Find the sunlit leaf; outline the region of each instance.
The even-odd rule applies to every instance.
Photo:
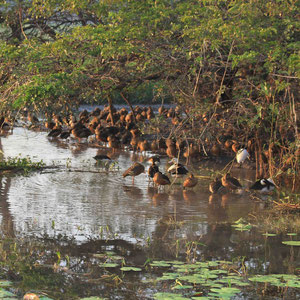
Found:
[[[118,264],[114,263],[102,263],[104,264],[99,264],[100,267],[109,268],[114,268],[118,266]]]
[[[161,300],[185,300],[190,298],[188,298],[184,297],[178,294],[170,293],[158,293],[154,294],[154,299]]]
[[[123,267],[121,268],[120,269],[120,270],[125,271],[142,271],[142,269],[137,267]]]
[[[282,243],[286,245],[293,246],[300,246],[300,241],[283,241]]]
[[[150,263],[150,266],[155,267],[168,267],[172,266],[168,263],[164,261],[152,261],[154,262]]]
[[[177,285],[171,289],[179,289],[177,290],[186,289],[191,289],[194,287],[191,285]]]

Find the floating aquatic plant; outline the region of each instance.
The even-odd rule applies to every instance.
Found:
[[[154,294],[154,299],[161,300],[182,300],[189,299],[191,298],[187,298],[181,295],[172,293],[158,293]]]
[[[125,271],[133,271],[137,272],[138,271],[142,271],[142,269],[137,267],[121,267],[120,270]]]
[[[249,278],[250,281],[255,282],[264,283],[268,283],[274,286],[281,287],[287,287],[300,288],[300,280],[299,276],[290,274],[272,274],[268,275],[257,275]]]
[[[268,233],[263,233],[265,234],[261,234],[267,237],[272,237],[277,235],[278,234]]]
[[[300,246],[300,241],[282,241],[283,244],[291,246]]]
[[[233,225],[230,225],[236,229],[236,230],[241,231],[249,231],[252,227],[252,225],[251,224],[246,222],[243,218],[238,219],[240,220],[235,221]]]

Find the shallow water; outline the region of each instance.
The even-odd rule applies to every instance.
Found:
[[[300,254],[297,249],[291,253],[290,248],[280,243],[284,237],[280,236],[267,239],[255,228],[250,232],[238,232],[230,225],[238,219],[263,212],[267,205],[265,201],[255,201],[248,192],[237,194],[210,195],[208,189],[210,170],[224,167],[214,162],[201,162],[190,167],[199,179],[199,183],[193,190],[183,191],[181,187],[181,179],[171,186],[157,192],[149,182],[146,173],[136,177],[133,185],[130,177],[123,179],[122,174],[136,159],[147,165],[145,161],[152,153],[141,155],[126,151],[113,154],[118,167],[108,172],[96,165],[93,158],[98,152],[100,148],[87,146],[85,143],[79,144],[75,141],[59,142],[48,138],[47,133],[30,131],[24,128],[15,128],[13,134],[6,137],[0,137],[4,157],[29,156],[34,161],[42,160],[48,165],[59,166],[55,169],[47,169],[24,176],[1,177],[1,200],[0,205],[2,236],[20,239],[52,240],[52,246],[57,243],[57,247],[69,247],[69,251],[74,251],[73,259],[83,256],[81,247],[87,246],[90,252],[98,252],[90,241],[100,242],[99,250],[103,245],[100,241],[111,241],[112,245],[117,241],[128,250],[128,246],[133,252],[129,259],[135,264],[143,264],[149,255],[158,259],[170,259],[186,255],[186,241],[198,241],[205,245],[196,249],[196,254],[204,259],[224,259],[231,260],[238,257],[246,257],[245,263],[251,272],[271,273],[285,273],[299,267]],[[237,169],[232,172],[244,185],[249,186],[255,175],[253,171]],[[147,251],[135,252],[130,248],[138,245],[143,249],[149,242],[151,246]],[[168,159],[162,158],[161,169],[165,167]],[[81,281],[76,283],[77,287],[85,284]],[[176,248],[176,241],[180,241],[180,246]],[[110,250],[108,242],[105,250]],[[102,154],[108,151],[100,149]],[[111,298],[118,297],[114,294]]]

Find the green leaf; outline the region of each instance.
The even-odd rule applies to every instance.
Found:
[[[168,263],[164,261],[152,261],[154,262],[150,263],[150,266],[155,267],[168,267],[172,266]]]
[[[190,298],[188,298],[184,297],[178,294],[170,293],[158,293],[154,294],[154,299],[161,300],[185,300]]]
[[[300,246],[300,241],[282,241],[283,244],[291,246]]]
[[[233,296],[238,293],[242,291],[241,290],[237,288],[234,288],[225,287],[218,289],[215,288],[209,289],[213,292],[219,294],[219,295],[221,298],[225,297],[229,297]]]
[[[120,269],[120,270],[125,271],[142,271],[142,269],[137,267],[123,267],[121,268]]]
[[[276,236],[276,234],[269,233],[265,233],[261,235],[263,235],[269,237]]]
[[[181,285],[179,284],[175,286],[171,289],[179,289],[177,290],[186,289],[191,289],[195,286],[189,285]]]
[[[98,265],[101,267],[108,268],[114,268],[118,266],[118,264],[114,263],[103,263]]]

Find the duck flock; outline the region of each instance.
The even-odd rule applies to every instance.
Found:
[[[186,168],[190,161],[200,160],[203,156],[202,145],[195,139],[185,137],[187,130],[191,125],[188,118],[182,113],[178,107],[165,108],[160,106],[156,115],[151,106],[145,107],[136,106],[130,112],[124,107],[118,110],[113,106],[106,106],[102,110],[97,106],[91,113],[86,110],[81,111],[77,117],[73,113],[62,117],[58,114],[45,114],[44,121],[39,120],[36,115],[27,110],[23,110],[21,118],[25,119],[30,128],[46,128],[49,139],[56,139],[67,140],[71,138],[77,139],[79,143],[97,143],[102,146],[108,147],[114,151],[118,149],[126,149],[143,152],[150,151],[157,154],[149,158],[150,166],[147,171],[149,177],[155,185],[159,187],[172,184],[168,176],[184,177],[183,184],[183,189],[192,188],[196,186],[198,182],[197,178]],[[208,156],[217,157],[225,152],[234,152],[234,157],[238,164],[242,164],[250,157],[253,150],[251,140],[246,146],[242,146],[229,136],[218,143],[210,145],[210,150],[204,154]],[[217,177],[209,184],[209,192],[217,193],[223,190],[232,191],[244,189],[238,180],[231,176],[230,172],[226,172],[223,176]],[[262,178],[251,185],[250,189],[259,191],[263,193],[269,193],[275,189],[275,184],[272,178]],[[133,183],[136,176],[146,172],[144,165],[135,161],[123,174],[124,178],[130,175]],[[1,132],[8,132],[18,120],[2,116],[0,120],[0,126]],[[159,170],[160,156],[168,156],[172,164],[167,170],[167,176]],[[93,158],[97,161],[112,160],[108,155],[97,155]],[[178,139],[175,132],[178,128],[184,133],[184,139],[182,133]],[[180,163],[180,159],[186,159],[186,166]],[[202,122],[208,117],[204,116]]]

